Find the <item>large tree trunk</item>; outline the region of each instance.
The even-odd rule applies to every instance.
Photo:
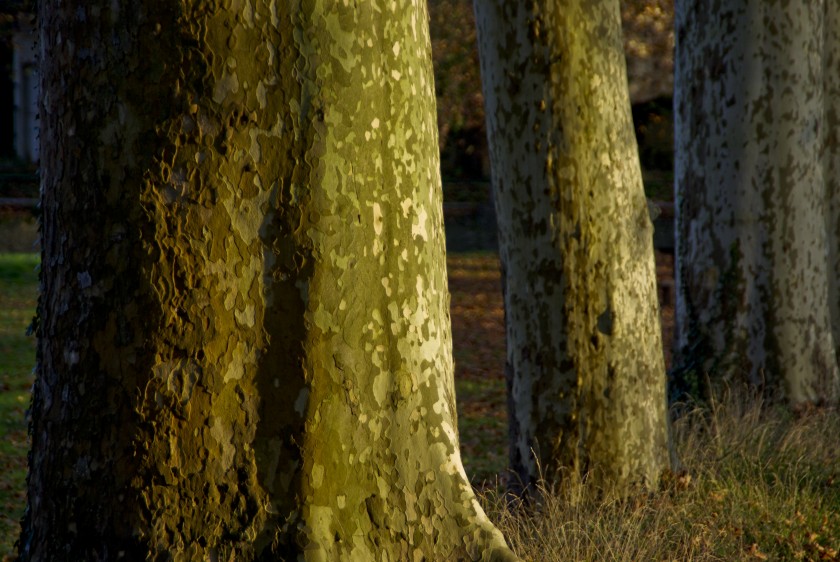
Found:
[[[678,243],[677,260],[677,318],[682,367],[676,383],[681,391],[705,393],[704,378],[714,381],[746,380],[773,398],[783,393],[794,405],[836,397],[838,376],[830,315],[827,256],[826,193],[821,159],[824,144],[823,47],[824,3],[787,3],[744,0],[716,4],[715,10],[698,0],[686,0],[676,3],[677,48],[675,103],[677,214]]]
[[[664,368],[656,292],[651,223],[644,194],[630,111],[618,1],[548,0],[516,2],[477,0],[475,4],[505,294],[508,376],[511,434],[511,464],[525,485],[542,475],[552,481],[564,472],[574,477],[586,474],[595,482],[623,487],[636,482],[654,487],[662,470],[669,467]]]
[[[232,7],[211,9],[202,2],[146,1],[119,3],[47,1],[41,7],[44,250],[40,310],[38,375],[32,405],[29,505],[21,539],[22,560],[250,560],[254,559],[391,560],[513,559],[503,540],[479,507],[460,463],[456,424],[433,86],[425,2],[355,3],[234,2]]]

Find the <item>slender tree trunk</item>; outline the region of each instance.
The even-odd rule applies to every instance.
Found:
[[[456,425],[433,84],[425,3],[237,2],[226,8],[193,1],[76,2],[44,1],[41,10],[44,241],[38,375],[33,396],[28,510],[21,539],[21,560],[292,560],[511,560],[513,556],[479,507],[460,463]]]
[[[664,369],[653,258],[652,227],[644,194],[631,117],[618,1],[548,0],[514,2],[477,0],[475,5],[505,293],[511,465],[525,485],[543,475],[551,481],[565,472],[574,477],[586,474],[594,481],[622,487],[635,483],[655,486],[662,470],[669,466]]]
[[[823,149],[823,176],[826,192],[828,234],[827,239],[829,251],[828,274],[829,304],[835,354],[840,350],[840,74],[837,70],[840,63],[840,7],[835,1],[826,1],[823,23],[824,36],[822,70],[825,121],[822,126],[822,131],[825,136],[825,145]]]
[[[824,3],[740,1],[716,4],[713,10],[704,2],[687,0],[676,3],[677,47],[675,102],[677,213],[678,244],[677,259],[677,321],[683,368],[677,383],[684,390],[701,392],[705,376],[716,382],[743,379],[774,397],[783,393],[793,405],[831,399],[837,394],[838,372],[830,315],[826,194],[822,157],[824,143],[823,46]]]

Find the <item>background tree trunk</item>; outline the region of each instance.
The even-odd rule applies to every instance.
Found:
[[[772,397],[784,393],[793,405],[836,397],[838,373],[831,328],[827,264],[826,193],[821,159],[824,144],[823,45],[824,3],[787,3],[746,0],[716,4],[713,10],[704,2],[687,0],[676,3],[677,49],[675,100],[677,230],[678,342],[683,364],[677,389],[698,392],[705,377],[729,381],[742,378]]]
[[[828,218],[828,232],[827,239],[829,251],[828,275],[829,301],[834,348],[837,354],[840,344],[840,74],[837,70],[840,63],[840,9],[837,2],[826,1],[823,23],[824,40],[823,51],[823,88],[825,121],[821,128],[825,138],[825,145],[823,149],[823,178],[825,183]]]
[[[22,560],[205,559],[408,560],[513,559],[502,538],[479,508],[461,465],[457,439],[433,86],[425,2],[400,1],[381,6],[324,2],[268,4],[246,0],[212,10],[203,3],[147,0],[133,3],[46,1],[41,8],[44,241],[38,376],[33,396],[28,510],[21,540]]]
[[[549,0],[514,2],[482,0],[475,3],[505,296],[508,382],[511,432],[511,465],[525,485],[542,475],[551,480],[565,472],[573,476],[588,474],[593,481],[621,487],[635,482],[655,486],[662,470],[669,466],[664,367],[656,294],[651,225],[644,195],[630,109],[618,1]]]

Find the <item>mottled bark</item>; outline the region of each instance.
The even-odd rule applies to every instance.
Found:
[[[664,367],[656,294],[651,224],[644,194],[630,110],[618,1],[548,0],[515,2],[479,0],[475,3],[505,293],[507,356],[511,434],[511,465],[526,486],[541,475],[552,481],[565,474],[620,488],[633,484],[655,486],[662,470],[669,466]]]
[[[825,3],[748,0],[712,3],[688,0],[676,3],[677,51],[675,99],[677,230],[678,342],[683,367],[675,381],[678,391],[705,392],[704,381],[744,380],[774,398],[783,393],[793,405],[835,398],[837,392],[838,372],[831,326],[826,255],[830,253],[826,229],[826,191],[822,161],[825,134],[823,61]]]
[[[514,559],[478,505],[461,465],[457,439],[433,86],[425,2],[184,2],[153,0],[129,3],[49,0],[40,7],[43,90],[42,139],[44,233],[38,376],[33,395],[28,509],[21,539],[22,560],[395,560]]]

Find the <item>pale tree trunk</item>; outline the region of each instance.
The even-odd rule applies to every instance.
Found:
[[[677,52],[675,102],[677,230],[677,318],[682,367],[676,382],[679,391],[709,393],[704,381],[745,380],[774,398],[782,394],[794,405],[832,399],[837,393],[838,373],[830,319],[827,255],[826,196],[821,157],[824,144],[823,64],[822,60],[824,3],[774,2],[743,0],[716,4],[714,10],[701,1],[689,0],[676,3]]]
[[[41,10],[44,242],[38,376],[33,396],[28,510],[21,540],[22,560],[394,560],[514,559],[503,539],[479,508],[460,461],[456,428],[434,97],[425,2],[300,3],[240,1],[211,11],[201,2],[152,1],[121,3],[44,1]]]
[[[631,117],[618,1],[550,0],[516,2],[477,0],[475,5],[505,295],[511,465],[526,486],[541,475],[552,481],[565,473],[574,478],[587,474],[595,482],[621,488],[631,484],[655,486],[661,472],[669,466],[664,367],[656,292],[651,223],[644,194]]]

